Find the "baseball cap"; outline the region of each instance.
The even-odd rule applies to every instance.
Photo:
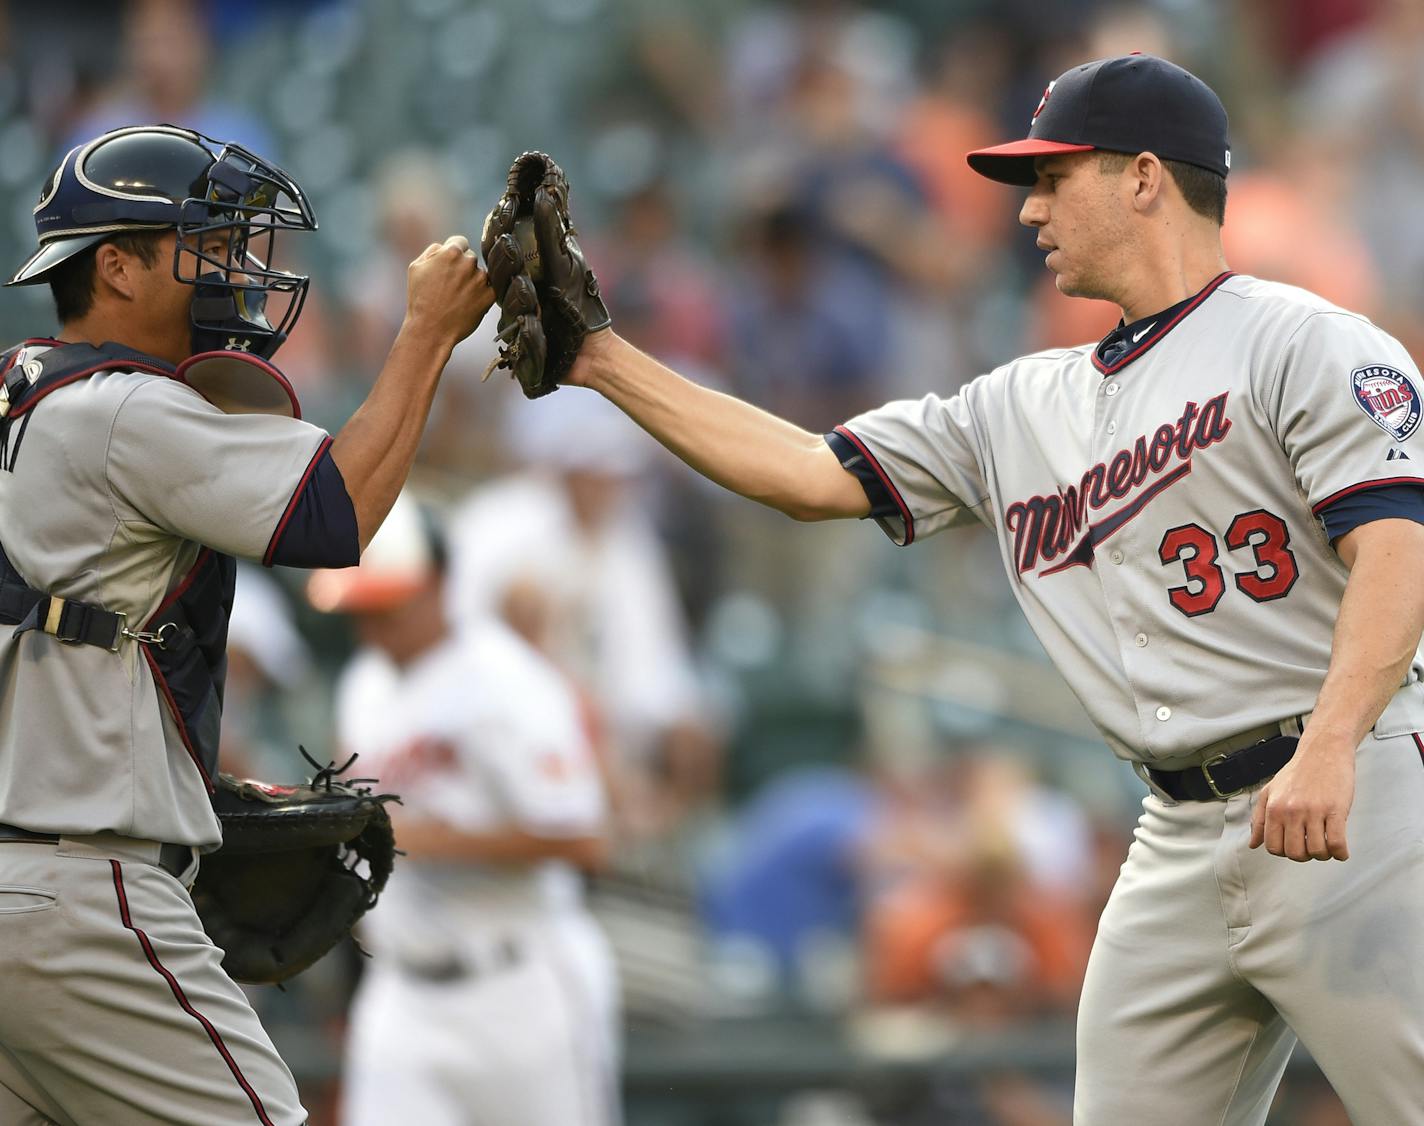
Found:
[[[1031,188],[1036,181],[1033,158],[1063,153],[1104,150],[1133,154],[1151,152],[1162,158],[1195,165],[1225,176],[1231,165],[1226,112],[1219,98],[1206,83],[1179,66],[1153,55],[1133,54],[1090,62],[1071,69],[1049,84],[1033,115],[1028,138],[967,153],[968,164],[979,174],[997,181]]]

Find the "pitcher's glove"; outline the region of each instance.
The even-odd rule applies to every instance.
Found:
[[[506,191],[486,220],[480,244],[494,291],[502,310],[499,323],[500,355],[485,372],[485,378],[497,367],[509,368],[529,399],[551,393],[568,374],[588,333],[609,327],[612,319],[601,297],[597,281],[577,241],[568,206],[569,185],[561,168],[544,152],[525,152],[516,159],[509,173]]]
[[[398,799],[395,795],[371,793],[368,779],[334,780],[354,762],[354,757],[340,768],[320,767],[308,785],[277,786],[220,774],[213,802],[225,833],[222,847],[203,858],[191,895],[207,934],[225,953],[223,967],[234,980],[249,983],[280,983],[310,966],[346,936],[363,913],[374,905],[392,870],[396,844],[385,802]]]

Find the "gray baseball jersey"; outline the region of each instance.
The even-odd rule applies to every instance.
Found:
[[[977,519],[994,530],[1018,600],[1034,630],[1114,751],[1127,760],[1170,765],[1202,747],[1313,708],[1330,660],[1332,634],[1348,572],[1329,542],[1319,514],[1355,492],[1395,483],[1424,483],[1420,374],[1402,345],[1367,320],[1293,287],[1225,273],[1185,305],[1138,330],[1124,355],[1106,365],[1091,346],[1045,352],[1016,360],[973,381],[954,397],[897,402],[860,415],[838,428],[847,467],[873,470],[889,500],[874,511],[885,532],[901,544]],[[1424,659],[1417,653],[1407,681],[1376,727],[1378,734],[1424,730]]]
[[[132,624],[146,621],[193,566],[203,545],[237,556],[261,559],[326,436],[321,429],[290,418],[225,414],[181,382],[148,373],[118,370],[98,374],[53,393],[6,455],[0,478],[0,526],[10,561],[32,587],[125,613]],[[37,630],[14,638],[13,627],[0,625],[0,821],[40,832],[83,834],[112,831],[127,837],[198,846],[217,845],[221,834],[200,773],[186,749],[137,644],[123,642],[115,653],[90,645],[66,645]],[[46,349],[34,346],[19,362]]]

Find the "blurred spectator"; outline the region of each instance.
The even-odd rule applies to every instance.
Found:
[[[877,886],[866,921],[870,997],[881,1002],[929,1001],[945,1007],[954,1019],[973,1025],[998,1025],[1013,1018],[1073,1011],[1096,921],[1084,907],[1092,851],[1086,823],[1064,800],[1035,783],[1027,771],[1011,759],[984,752],[935,771],[899,793],[867,847]]]
[[[363,920],[362,935],[375,957],[352,1003],[343,1120],[354,1125],[416,1121],[433,1126],[565,1126],[578,1121],[611,1126],[616,1119],[615,983],[607,943],[583,905],[577,870],[598,867],[604,857],[602,784],[574,696],[555,668],[492,616],[452,631],[444,611],[442,551],[412,498],[402,496],[368,547],[358,568],[314,572],[307,590],[316,609],[352,614],[363,646],[341,675],[336,714],[340,748],[362,755],[362,769],[403,799],[392,815],[403,856],[376,908]]]
[[[209,86],[214,62],[213,41],[199,0],[131,0],[125,11],[119,69],[107,89],[98,94],[95,104],[75,124],[63,147],[67,149],[111,129],[134,124],[168,123],[189,127],[207,135],[231,141],[281,162],[278,147],[269,129],[251,113],[210,95]]]
[[[1303,287],[1345,308],[1376,314],[1380,308],[1380,290],[1376,271],[1367,247],[1333,204],[1341,197],[1337,186],[1346,173],[1334,153],[1318,149],[1313,140],[1289,139],[1282,142],[1272,164],[1244,170],[1232,176],[1222,242],[1231,268],[1239,272]]]
[[[898,117],[896,150],[921,180],[948,233],[949,251],[954,255],[953,277],[963,282],[983,267],[984,255],[1000,247],[1013,232],[1013,208],[1007,205],[1004,192],[970,169],[963,155],[997,133],[993,101],[1004,84],[1011,45],[992,25],[982,24],[949,35],[937,48],[926,86]]]
[[[465,233],[477,248],[480,232],[465,223],[465,204],[453,186],[459,180],[445,159],[428,148],[403,148],[382,159],[373,176],[376,239],[344,279],[341,287],[350,324],[344,343],[351,376],[345,394],[355,406],[386,357],[405,312],[405,284],[408,265],[432,243],[441,242],[453,233]],[[504,377],[481,389],[478,377],[497,349],[494,338],[498,317],[490,316],[457,348],[441,380],[417,463],[418,471],[450,473],[460,486],[473,477],[496,472],[504,463],[504,445],[495,424],[499,417],[498,403],[512,390],[510,381]]]
[[[709,260],[683,236],[668,185],[659,179],[643,187],[624,200],[600,251],[594,252],[599,278],[611,307],[617,308],[618,332],[640,348],[683,371],[717,373],[723,364],[727,326],[720,280]]]
[[[709,728],[686,638],[683,614],[664,551],[637,492],[637,475],[647,462],[652,441],[610,405],[590,392],[570,388],[534,405],[522,403],[509,415],[511,437],[526,469],[476,489],[451,517],[451,614],[462,623],[496,613],[567,671],[583,689],[610,746],[620,824],[635,837],[656,837],[676,828],[684,818],[717,795],[720,750]]]
[[[754,222],[748,273],[737,287],[733,305],[734,343],[732,365],[736,388],[750,400],[811,430],[827,430],[875,402],[888,344],[883,292],[864,269],[831,253],[817,235],[818,228],[806,212],[787,207],[773,211]]]
[[[1376,319],[1416,353],[1424,342],[1417,313],[1424,304],[1424,219],[1416,203],[1424,192],[1424,3],[1419,0],[1380,0],[1375,18],[1331,40],[1315,54],[1304,76],[1297,103],[1299,127],[1311,146],[1348,175],[1344,201],[1347,215],[1364,237],[1383,283]],[[1296,242],[1307,242],[1315,233],[1307,228],[1297,233]]]
[[[826,767],[785,772],[757,792],[729,826],[729,851],[709,870],[703,891],[704,910],[715,946],[736,966],[756,957],[770,962],[774,972],[764,980],[763,1004],[791,998],[818,1009],[824,996],[822,968],[815,963],[854,947],[860,929],[863,889],[858,859],[878,806],[874,787],[852,772]]]

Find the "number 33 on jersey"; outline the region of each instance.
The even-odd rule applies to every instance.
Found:
[[[1418,504],[1424,471],[1419,372],[1401,345],[1369,322],[1298,289],[1227,273],[1132,336],[1114,353],[1088,346],[1026,356],[975,380],[954,396],[893,403],[850,420],[829,438],[845,466],[870,485],[874,516],[895,542],[906,544],[949,526],[980,520],[995,531],[1019,600],[1036,632],[1119,756],[1139,761],[1161,760],[1311,707],[1328,664],[1335,620],[1348,572],[1330,543],[1360,506],[1387,504],[1401,492]]]

